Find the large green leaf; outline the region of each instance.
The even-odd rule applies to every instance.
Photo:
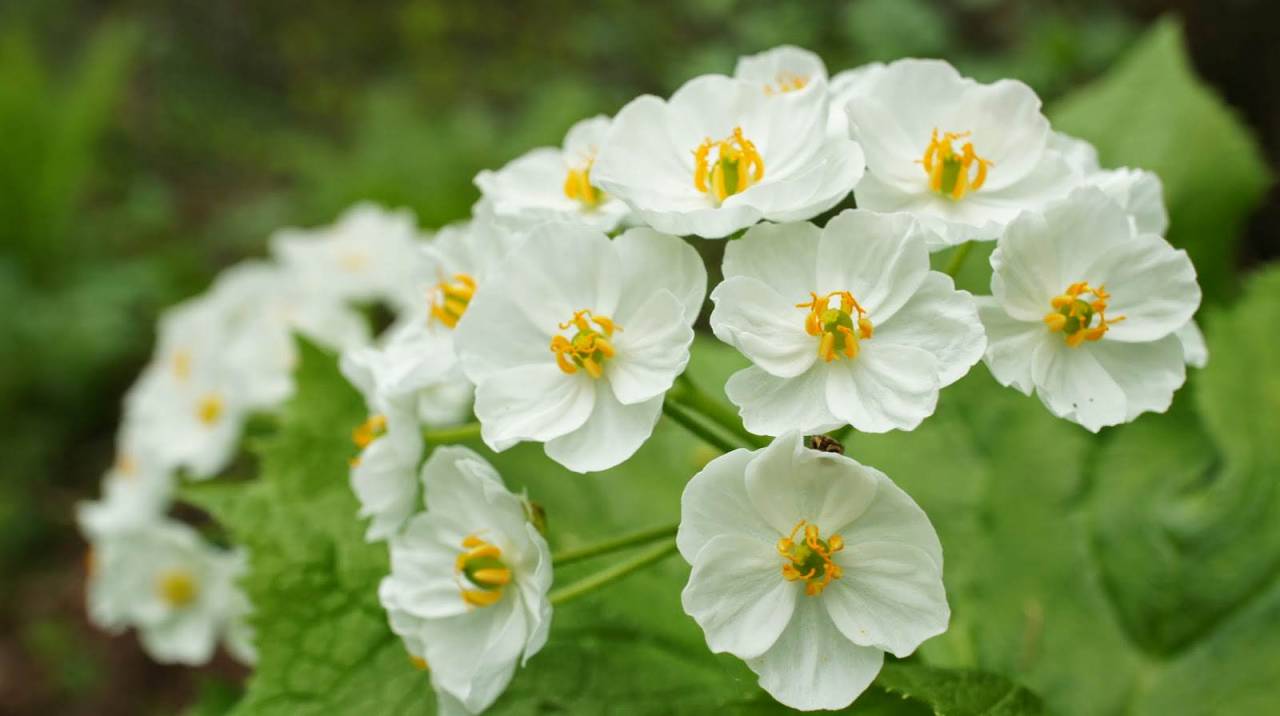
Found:
[[[1178,24],[1171,20],[1160,21],[1116,68],[1099,80],[1052,105],[1048,111],[1055,128],[1094,142],[1105,166],[1131,166],[1152,170],[1162,178],[1171,219],[1169,241],[1188,250],[1199,272],[1202,286],[1210,299],[1228,296],[1234,291],[1235,246],[1245,219],[1271,180],[1257,144],[1231,108],[1201,82],[1190,66]]]

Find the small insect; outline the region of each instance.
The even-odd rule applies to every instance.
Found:
[[[844,455],[844,448],[840,441],[835,438],[828,435],[819,434],[806,437],[806,446],[814,450]]]

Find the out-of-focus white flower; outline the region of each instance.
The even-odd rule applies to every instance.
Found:
[[[1102,169],[1096,149],[1087,141],[1059,132],[1051,134],[1049,146],[1061,154],[1078,177],[1080,183],[1096,187],[1125,209],[1138,232],[1164,236],[1169,226],[1169,219],[1163,196],[1163,184],[1154,172],[1126,167],[1109,170]]]
[[[609,117],[597,116],[576,123],[566,135],[562,148],[546,147],[535,149],[512,161],[498,171],[481,171],[474,180],[488,207],[500,221],[519,227],[528,227],[544,221],[580,222],[606,232],[614,231],[630,212],[625,203],[609,196],[592,184],[592,169],[610,123]]]
[[[405,291],[409,284],[408,271],[417,250],[419,236],[415,218],[409,210],[388,210],[370,202],[361,202],[346,210],[332,225],[310,229],[288,228],[277,231],[271,239],[271,250],[283,268],[310,290],[346,302],[384,301],[398,307],[415,299]]]
[[[463,368],[477,387],[475,412],[482,425],[482,436],[491,449],[502,451],[521,441],[544,442],[549,457],[576,472],[604,470],[629,458],[649,436],[661,412],[663,396],[688,362],[693,325],[705,294],[706,272],[696,252],[680,239],[635,227],[612,241],[602,233],[580,225],[544,224],[533,230],[495,275],[478,290],[456,332]]]
[[[824,92],[827,79],[827,69],[819,56],[811,51],[791,45],[781,45],[756,54],[739,57],[735,69],[733,78],[756,83],[767,94],[777,95],[814,88]]]
[[[745,425],[750,431],[774,436],[791,430],[822,432],[848,423],[864,433],[913,428],[934,411],[940,389],[960,379],[982,356],[986,341],[974,301],[967,292],[956,290],[950,276],[930,270],[927,246],[931,233],[908,215],[849,210],[832,219],[823,230],[807,223],[756,226],[727,247],[723,266],[725,281],[713,290],[711,325],[717,337],[744,353],[754,364],[731,377],[725,388],[730,400],[740,406]]]
[[[1143,412],[1167,410],[1175,390],[1185,381],[1184,349],[1177,333],[1188,324],[1201,299],[1194,268],[1185,252],[1174,248],[1158,235],[1139,233],[1125,210],[1100,190],[1087,186],[1047,208],[1042,215],[1029,213],[1013,221],[992,256],[992,296],[979,299],[979,311],[990,341],[984,359],[998,381],[1029,395],[1034,391],[1051,412],[1096,432],[1102,427],[1130,421]]]
[[[683,495],[677,546],[693,569],[682,595],[683,608],[703,628],[709,648],[741,657],[759,677],[759,684],[784,705],[804,710],[845,708],[868,686],[882,667],[884,651],[905,658],[925,640],[946,630],[950,615],[942,580],[943,559],[939,539],[924,512],[884,474],[845,456],[808,449],[799,433],[789,433],[758,451],[737,450],[715,459],[689,481]]]
[[[77,507],[78,521],[87,538],[96,539],[154,521],[167,511],[172,497],[174,482],[173,473],[153,457],[135,441],[126,429],[118,439],[116,460],[102,480],[102,495],[97,501],[79,503]]]
[[[493,467],[470,449],[452,446],[435,449],[421,471],[427,510],[411,518],[403,531],[390,540],[391,573],[380,584],[379,595],[394,632],[401,636],[408,651],[430,669],[433,686],[475,714],[492,704],[510,682],[518,663],[523,664],[544,646],[551,621],[551,606],[547,596],[552,580],[549,546],[527,517],[525,502],[507,490]]]
[[[875,210],[909,212],[929,224],[940,238],[933,250],[975,239],[996,239],[1007,223],[1024,210],[1039,210],[1049,201],[1066,195],[1078,182],[1061,155],[1049,147],[1050,129],[1036,94],[1023,83],[1008,79],[985,85],[963,77],[945,61],[907,59],[873,71],[852,90],[844,108],[850,120],[850,132],[866,153],[867,172],[854,190],[859,207]]]
[[[245,601],[236,583],[246,568],[244,555],[210,546],[188,525],[161,518],[137,525],[131,530],[111,533],[93,541],[89,559],[88,608],[90,618],[101,628],[118,633],[129,627],[135,628],[147,653],[159,662],[198,665],[208,662],[232,622],[244,615]]]
[[[593,181],[598,187],[628,203],[642,220],[661,232],[719,238],[763,220],[790,221],[808,219],[838,204],[863,174],[863,156],[858,144],[845,137],[829,137],[825,130],[829,116],[829,100],[825,90],[766,93],[759,81],[708,75],[690,80],[667,101],[648,95],[633,100],[616,115],[593,169]]]

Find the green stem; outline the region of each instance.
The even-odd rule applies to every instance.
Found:
[[[558,568],[574,563],[634,546],[646,544],[660,539],[674,537],[678,528],[678,524],[673,524],[647,529],[582,547],[560,551],[552,556],[553,565]]]
[[[956,248],[949,261],[944,271],[950,277],[955,278],[965,262],[973,247],[974,242],[970,241],[962,244]]]
[[[629,560],[618,563],[551,592],[549,598],[552,605],[558,606],[610,584],[663,559],[676,551],[676,541],[672,539],[643,552]]]
[[[473,422],[444,428],[423,430],[424,439],[428,445],[436,445],[460,443],[479,438],[481,434],[481,425],[477,422]]]
[[[739,438],[748,446],[754,448],[763,447],[768,444],[767,440],[746,430],[736,412],[721,401],[701,390],[685,373],[679,379],[680,387],[669,394],[684,407],[698,414]]]
[[[663,401],[663,411],[666,415],[709,445],[723,452],[729,452],[736,450],[738,446],[704,425],[691,415],[688,408],[674,401],[670,396]]]

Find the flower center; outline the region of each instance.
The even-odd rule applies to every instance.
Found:
[[[214,393],[206,393],[198,402],[196,412],[198,419],[207,426],[211,426],[218,421],[222,414],[224,409],[224,403],[218,394]]]
[[[192,603],[198,595],[198,588],[192,575],[184,570],[176,569],[162,572],[157,581],[157,591],[162,600],[172,608],[182,608]]]
[[[818,596],[833,580],[842,577],[842,570],[832,559],[833,554],[842,550],[845,543],[840,535],[832,534],[826,540],[822,539],[817,525],[800,520],[788,536],[780,539],[777,544],[778,552],[786,559],[781,568],[783,577],[789,581],[805,581],[805,595]],[[803,527],[804,533],[803,539],[797,542],[796,535]]]
[[[442,280],[430,291],[430,315],[451,329],[454,328],[465,312],[475,292],[477,284],[473,277],[465,273],[457,273],[449,280]]]
[[[459,554],[456,560],[456,569],[459,575],[465,578],[470,586],[463,586],[461,590],[462,599],[471,606],[482,607],[492,605],[501,599],[503,587],[511,581],[512,573],[501,558],[502,554],[499,548],[473,534],[465,537],[461,544],[465,551]]]
[[[946,132],[939,138],[938,130],[934,129],[929,143],[921,160],[917,160],[923,167],[928,177],[930,190],[956,200],[963,198],[967,192],[978,190],[985,182],[989,168],[994,165],[992,161],[978,157],[971,142],[965,141],[958,153],[953,149],[952,142],[970,136],[969,132]]]
[[[805,323],[806,333],[819,338],[818,354],[824,361],[830,362],[844,356],[853,360],[859,353],[859,339],[870,339],[873,334],[873,326],[865,311],[849,291],[837,291],[820,296],[816,293],[811,293],[811,301],[797,304],[796,307],[809,310]],[[831,307],[831,299],[839,297],[839,307]]]
[[[623,330],[607,316],[593,314],[588,308],[576,311],[569,321],[558,324],[561,331],[576,327],[577,331],[571,339],[559,334],[553,337],[550,344],[550,350],[555,354],[557,363],[561,370],[568,374],[575,374],[579,368],[586,370],[591,377],[598,379],[602,375],[604,362],[616,354],[610,340],[615,331]]]
[[[565,196],[579,202],[586,211],[596,208],[604,199],[604,193],[590,183],[590,174],[595,158],[592,154],[584,164],[576,168],[570,168],[567,173],[563,189]]]
[[[184,381],[190,376],[192,359],[190,351],[183,349],[179,349],[174,354],[172,360],[172,367],[174,374],[179,380]]]
[[[764,89],[765,93],[769,95],[786,93],[800,90],[807,86],[809,82],[809,78],[793,72],[787,71],[780,71],[775,78],[775,82],[771,84],[765,84]]]
[[[1044,321],[1051,331],[1063,333],[1068,347],[1077,347],[1085,341],[1097,341],[1103,337],[1111,324],[1124,320],[1124,316],[1109,318],[1105,315],[1110,295],[1103,286],[1094,288],[1087,282],[1078,282],[1070,285],[1063,294],[1054,297],[1050,303],[1053,309],[1044,316]]]
[[[740,127],[736,127],[727,139],[716,141],[707,138],[694,152],[695,162],[694,185],[697,190],[713,197],[717,206],[729,196],[739,193],[760,182],[764,175],[764,163],[753,143],[744,137]]]
[[[352,431],[352,440],[357,447],[363,449],[367,447],[375,440],[386,432],[387,422],[385,415],[377,414],[371,416]]]

